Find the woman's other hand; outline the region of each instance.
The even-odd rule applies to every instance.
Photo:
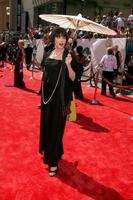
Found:
[[[71,65],[72,57],[70,53],[68,53],[67,58],[66,56],[65,62],[67,66],[68,71],[70,79],[73,81],[75,80],[75,73],[72,68]]]
[[[67,66],[67,67],[71,66],[72,57],[70,53],[68,53],[67,58],[66,56],[65,62]]]

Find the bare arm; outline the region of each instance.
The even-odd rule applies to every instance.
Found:
[[[68,71],[70,79],[73,81],[75,80],[75,73],[71,66],[72,57],[71,54],[68,54],[65,61]]]

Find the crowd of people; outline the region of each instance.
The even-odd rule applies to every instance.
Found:
[[[113,11],[112,10],[108,12],[103,14],[103,15],[98,14],[93,18],[88,17],[90,16],[83,16],[86,18],[108,27],[111,29],[115,30],[117,34],[116,37],[132,37],[133,35],[133,10],[132,8],[129,12],[128,16],[125,16],[123,12],[119,10]],[[0,33],[0,41],[5,41],[9,43],[13,41],[15,42],[17,37],[23,38],[27,38],[27,34],[25,34],[18,32],[9,31],[5,31]],[[78,38],[89,38],[87,39],[95,38],[106,37],[106,35],[103,35],[95,33],[82,31],[79,31],[77,35]],[[36,27],[32,28],[28,28],[27,32],[31,32],[34,36],[37,39],[41,38],[43,35],[45,31],[45,28],[42,28],[42,25],[39,25],[39,28]],[[49,26],[49,30],[52,30],[54,26],[52,25],[53,26]],[[68,34],[72,34],[73,33],[69,30],[68,29]]]
[[[96,16],[95,19],[96,22],[108,27],[116,31],[117,33],[117,37],[128,37],[133,35],[133,9],[131,9],[129,14],[128,17],[125,17],[123,13],[124,12],[118,11],[114,11],[116,12],[111,11],[106,14],[105,13],[102,17],[99,15]]]
[[[29,29],[28,33],[23,34],[7,35],[9,36],[8,38],[6,33],[3,37],[3,39],[1,35],[0,50],[0,66],[4,65],[4,61],[8,62],[14,65],[15,66],[19,63],[21,75],[20,76],[23,79],[23,74],[22,65],[19,60],[23,60],[28,71],[29,70],[30,70],[33,64],[38,66],[40,70],[41,68],[41,63],[39,63],[35,62],[35,59],[37,51],[37,40],[40,39],[43,41],[43,54],[53,48],[52,44],[49,39],[52,32],[57,26],[58,25],[51,25],[43,29],[40,25],[38,29],[34,28]],[[71,51],[77,63],[77,69],[76,67],[77,75],[77,80],[75,83],[75,96],[80,99],[83,99],[83,94],[81,84],[81,78],[86,65],[86,55],[85,55],[83,50],[84,50],[82,46],[77,46],[76,40],[73,45],[73,47],[71,47]],[[68,29],[67,32],[69,38],[73,38],[73,31],[72,31]],[[82,31],[79,31],[78,36],[77,38],[81,38],[82,40]],[[126,65],[130,62],[132,54],[130,57],[126,59]],[[120,67],[120,63],[118,59],[117,60],[117,64],[118,68]],[[19,82],[17,85],[17,77],[15,81],[14,79],[15,84],[14,85],[18,86]],[[23,42],[23,47],[19,45],[20,40],[22,44],[22,40]],[[20,86],[25,87],[25,83],[21,83]],[[17,72],[18,71],[15,71],[16,73],[14,77],[16,77],[20,75],[19,74],[16,76]],[[117,49],[112,52],[117,52]],[[118,56],[116,53],[116,57],[118,58]],[[41,88],[39,92],[40,94],[41,92]],[[84,37],[85,35],[87,33],[84,33]]]

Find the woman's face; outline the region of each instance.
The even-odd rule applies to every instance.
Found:
[[[55,48],[62,49],[65,47],[66,43],[66,38],[62,36],[57,36],[59,37],[55,37]]]
[[[19,48],[23,48],[23,43],[19,42],[18,41],[18,46]]]

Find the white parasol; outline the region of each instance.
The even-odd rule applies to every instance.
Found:
[[[59,25],[60,27],[74,29],[77,31],[78,30],[93,32],[108,35],[116,35],[116,32],[110,29],[109,28],[95,22],[82,17],[81,13],[76,16],[68,15],[64,15],[48,14],[42,14],[38,16],[40,17],[40,18],[48,22]]]

